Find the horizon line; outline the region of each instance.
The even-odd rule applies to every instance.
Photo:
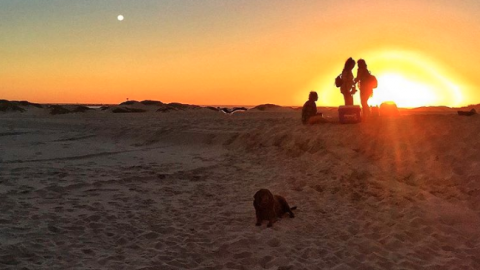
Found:
[[[164,104],[177,103],[189,105],[193,105],[207,107],[247,107],[251,108],[262,105],[266,105],[268,104],[283,107],[293,107],[298,108],[304,105],[280,105],[273,103],[263,103],[255,105],[251,105],[225,104],[196,104],[176,102],[164,102],[160,101]],[[95,106],[116,106],[120,104],[126,102],[131,101],[142,102],[135,100],[129,100],[118,103],[92,103],[86,102],[82,103],[76,102],[46,102],[48,103],[42,102],[32,102],[25,100],[6,100],[9,101],[23,101],[45,105],[72,105]],[[480,104],[470,104],[468,105],[455,107],[444,105],[430,105],[414,107],[403,107],[397,106],[398,108],[405,109],[412,109],[429,107],[430,108],[441,107],[452,108],[459,108],[480,105]],[[343,105],[317,105],[317,107],[335,108]],[[145,99],[151,101],[157,101],[159,100],[153,100]],[[387,101],[383,103],[389,103]],[[375,106],[380,106],[379,104]],[[373,105],[369,107],[374,107]],[[357,105],[360,106],[360,104]]]

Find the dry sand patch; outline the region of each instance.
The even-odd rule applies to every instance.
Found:
[[[459,118],[452,115],[414,115],[354,125],[327,124],[308,128],[299,123],[298,112],[249,112],[232,115],[193,113],[135,115],[117,115],[93,113],[83,116],[68,115],[39,117],[1,116],[0,206],[0,265],[5,268],[58,269],[390,269],[478,269],[480,265],[478,189],[478,146],[479,118]],[[286,197],[290,204],[299,206],[294,219],[284,218],[271,229],[254,226],[253,194],[262,187]]]

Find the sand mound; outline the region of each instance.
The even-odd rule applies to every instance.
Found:
[[[103,110],[110,111],[116,113],[129,113],[150,112],[159,112],[182,111],[188,111],[195,110],[203,108],[196,105],[183,104],[179,103],[172,103],[166,104],[159,101],[146,100],[141,102],[135,101],[130,101],[124,102],[116,106],[112,106]]]
[[[0,100],[0,111],[3,112],[23,112],[26,110],[22,108],[17,104],[16,103],[5,100]]]
[[[160,106],[164,104],[164,103],[160,101],[148,100],[140,101],[140,102],[133,100],[129,101],[128,101],[120,103],[119,106],[126,105],[137,105],[142,104],[148,106]]]
[[[117,108],[112,108],[111,112],[112,111],[114,113],[139,113],[146,112],[147,110],[135,108],[123,107],[115,107]]]
[[[31,103],[27,101],[16,101],[0,100],[0,112],[25,112],[28,108],[32,107],[37,108],[43,108],[43,106],[39,104],[33,103]]]
[[[41,104],[33,103],[26,101],[12,101],[19,104],[20,106],[27,107],[43,108],[43,106]]]
[[[52,115],[66,114],[73,113],[83,113],[94,109],[89,108],[85,106],[79,105],[49,105],[47,108],[49,109],[49,113]]]
[[[166,104],[163,108],[158,109],[157,112],[179,111],[190,110],[195,110],[203,108],[201,107],[196,105],[192,105],[179,103],[168,103],[170,104]]]
[[[255,106],[255,107],[250,110],[253,111],[261,111],[278,112],[286,112],[294,110],[293,108],[289,107],[285,107],[273,104],[260,104],[262,105]]]
[[[81,113],[89,111],[93,109],[80,105],[44,105],[33,103],[26,101],[14,101],[0,100],[0,112],[19,112],[26,113],[30,115],[43,115],[46,113],[53,115],[65,114],[74,113]]]
[[[421,107],[409,109],[401,109],[406,111],[409,113],[425,113],[434,114],[443,113],[447,114],[450,113],[454,113],[457,111],[453,108],[452,108],[445,106],[429,106],[425,107]]]
[[[399,115],[399,110],[397,106],[394,102],[385,102],[381,104],[379,108],[379,112],[380,116],[394,117]]]

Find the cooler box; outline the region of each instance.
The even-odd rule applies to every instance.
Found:
[[[344,105],[346,106],[339,106],[338,110],[340,123],[344,124],[347,123],[357,123],[361,122],[361,109],[359,105],[348,105],[350,106]]]

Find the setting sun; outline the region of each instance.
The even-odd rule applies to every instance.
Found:
[[[428,85],[413,81],[407,79],[401,75],[395,74],[385,74],[377,77],[380,87],[375,90],[375,95],[369,100],[369,104],[375,106],[387,101],[393,101],[400,107],[416,107],[423,106],[427,104],[434,104],[436,100],[436,96],[432,88]]]
[[[369,69],[377,76],[378,82],[378,88],[374,90],[374,95],[370,101],[370,105],[378,105],[382,102],[389,101],[394,101],[398,106],[403,107],[436,106],[443,105],[458,106],[463,102],[463,97],[456,82],[460,80],[454,71],[450,70],[443,64],[428,57],[426,53],[393,50],[368,54],[370,60]]]
[[[456,72],[448,68],[446,64],[440,62],[428,57],[426,53],[415,52],[395,49],[379,49],[361,53],[356,57],[352,57],[357,60],[364,59],[367,63],[368,69],[378,79],[378,86],[374,91],[373,96],[369,101],[370,105],[375,106],[387,101],[393,101],[400,107],[441,106],[460,106],[464,104],[465,100],[462,94],[461,85],[462,80]],[[333,78],[340,73],[343,67],[343,61],[338,61],[337,66],[331,71],[316,78],[312,84],[308,86],[308,89],[316,89],[319,93],[319,102],[328,105],[343,104],[343,99],[340,90],[333,85]],[[354,103],[359,105],[360,101],[358,92],[354,97]],[[358,66],[355,66],[353,73],[356,77]],[[305,98],[299,94],[298,99]],[[302,94],[307,91],[306,88]]]

